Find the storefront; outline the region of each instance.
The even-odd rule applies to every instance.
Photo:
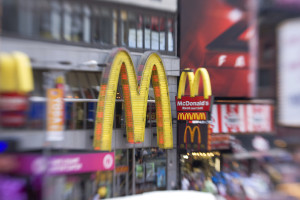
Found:
[[[18,155],[12,154],[6,156],[6,161],[10,161],[11,164],[13,160],[14,167],[10,167],[9,173],[3,174],[1,176],[1,196],[5,199],[24,199],[30,199],[37,200],[41,199],[54,200],[71,200],[93,199],[97,194],[103,198],[112,197],[112,190],[114,163],[114,153],[88,153],[66,154],[58,154],[50,156],[39,154],[41,153],[27,153]]]

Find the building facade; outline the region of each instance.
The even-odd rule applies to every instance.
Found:
[[[145,51],[151,51],[158,52],[163,62],[168,83],[172,118],[176,118],[175,96],[177,92],[177,79],[179,75],[179,59],[177,55],[177,1],[150,1],[143,3],[136,1],[66,1],[6,0],[2,2],[3,14],[2,18],[1,51],[6,52],[20,51],[26,54],[30,59],[33,70],[34,90],[28,94],[30,104],[26,120],[18,127],[11,127],[2,123],[0,138],[4,141],[11,139],[19,142],[15,150],[30,153],[34,152],[43,156],[45,152],[50,157],[59,154],[89,153],[94,152],[93,143],[98,97],[104,70],[107,66],[107,59],[112,52],[114,48],[123,48],[128,50],[136,71],[138,71],[139,62]],[[103,193],[103,197],[123,196],[147,191],[171,189],[177,187],[176,119],[173,121],[173,148],[166,150],[158,148],[157,139],[155,97],[152,84],[150,85],[147,107],[144,142],[135,144],[127,142],[124,97],[120,82],[117,87],[115,108],[114,112],[111,150],[114,154],[114,170],[95,172],[91,174],[84,173],[62,174],[50,177],[46,184],[54,191],[54,199],[70,199],[80,193],[96,192]],[[64,128],[60,137],[52,140],[46,135],[49,114],[47,108],[47,92],[49,88],[58,87],[59,83],[63,85],[64,112]],[[89,180],[94,180],[98,185],[90,185]],[[89,196],[81,194],[82,199]]]

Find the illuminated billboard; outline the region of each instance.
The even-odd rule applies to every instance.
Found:
[[[180,63],[182,69],[187,68],[196,69],[200,66],[204,66],[208,71],[210,75],[212,88],[214,92],[214,96],[221,97],[253,97],[255,88],[255,70],[253,66],[250,54],[252,50],[250,45],[255,35],[254,25],[249,23],[252,19],[253,11],[249,5],[253,1],[244,0],[179,0],[180,24]]]

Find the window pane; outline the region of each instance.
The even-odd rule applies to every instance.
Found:
[[[159,50],[159,22],[158,17],[151,17],[151,49],[154,50]]]
[[[159,38],[160,50],[164,50],[163,51],[165,50],[165,34],[166,36],[165,31],[165,26],[166,28],[165,24],[165,20],[164,18],[160,18],[159,23],[160,31]]]
[[[18,22],[17,24],[18,17],[18,13],[17,0],[3,0],[2,3],[3,7],[2,12],[2,18],[1,23],[2,21],[3,30],[9,32],[16,33],[18,29]]]
[[[72,41],[77,42],[82,41],[82,37],[83,37],[82,33],[83,27],[82,16],[82,12],[81,8],[79,4],[73,4],[71,13],[72,11],[71,27],[71,31]]]
[[[149,17],[145,17],[144,20],[144,25],[145,31],[144,29],[145,33],[143,34],[145,34],[144,39],[145,37],[145,47],[146,49],[150,49],[151,39],[151,22]]]
[[[65,2],[63,6],[63,31],[64,39],[68,41],[71,41],[71,37],[72,23],[72,18],[71,14],[72,8],[70,4],[71,3]]]
[[[90,43],[91,37],[91,11],[89,7],[88,6],[84,6],[83,11],[83,41],[87,43]]]
[[[95,44],[96,43],[100,42],[100,29],[99,25],[100,26],[99,22],[100,12],[98,8],[94,7],[93,9],[92,7],[92,40]]]
[[[34,90],[32,95],[34,96],[38,96],[42,97],[46,95],[45,94],[43,87],[43,72],[45,71],[39,70],[33,70],[34,86]]]
[[[129,13],[128,16],[129,26],[128,43],[129,43],[128,46],[132,48],[136,48],[136,34],[137,36],[136,24],[137,20],[136,19],[136,15],[132,13]]]
[[[128,24],[128,20],[127,11],[121,10],[121,45],[126,46],[128,45],[128,31],[129,33],[128,28],[129,30]]]
[[[113,27],[112,22],[112,10],[108,8],[101,8],[100,11],[100,40],[101,44],[112,44]]]
[[[86,74],[83,72],[78,72],[76,73],[78,77],[78,81],[82,90],[84,94],[84,98],[86,98],[90,99],[94,98],[92,93],[91,92],[90,86],[88,82]]]
[[[75,72],[69,72],[68,74],[67,72],[66,79],[66,84],[70,89],[72,96],[71,98],[83,98],[83,96],[81,94],[80,89],[78,83],[78,77],[77,77]]]
[[[139,15],[138,17],[137,32],[137,48],[143,48],[143,19],[142,15]]]
[[[168,51],[174,51],[174,31],[173,26],[174,28],[174,23],[172,19],[168,19]]]
[[[52,1],[51,2],[50,20],[51,22],[51,34],[53,39],[60,39],[61,22],[61,18],[60,14],[61,10],[61,5],[57,2],[59,1]]]
[[[93,92],[96,99],[97,98],[98,98],[99,91],[100,89],[100,85],[101,73],[97,72],[86,72],[88,83],[89,81],[89,89],[90,87]]]
[[[40,21],[39,25],[40,29],[40,33],[41,37],[45,38],[50,39],[52,38],[51,29],[51,25],[50,10],[50,6],[49,2],[45,0],[41,0],[40,2],[39,0],[39,7],[41,15],[40,16]]]

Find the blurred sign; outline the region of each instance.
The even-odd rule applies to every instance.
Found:
[[[88,154],[79,154],[59,155],[55,155],[47,158],[40,155],[31,154],[23,155],[18,156],[19,166],[18,172],[23,174],[42,175],[46,173],[51,174],[68,174],[85,173],[99,171],[114,170],[114,153],[90,153]]]
[[[294,19],[283,22],[278,29],[278,96],[278,118],[279,124],[286,126],[300,126],[300,74],[300,19]]]
[[[242,104],[218,104],[213,106],[211,118],[211,129],[212,133],[269,133],[274,131],[273,122],[273,106],[271,105]]]
[[[47,92],[47,140],[50,141],[62,141],[64,137],[63,133],[64,127],[64,116],[63,109],[64,105],[63,98],[63,91],[60,89],[54,88],[52,89],[48,89]]]
[[[251,14],[255,11],[248,6],[253,1],[245,0],[211,0],[207,1],[193,0],[179,0],[180,24],[180,53],[181,57],[180,62],[181,67],[194,69],[198,66],[205,66],[211,77],[211,84],[214,92],[214,96],[223,97],[251,97],[254,95],[255,83],[255,69],[251,67],[250,62],[251,58],[249,54],[250,45],[249,41],[255,36],[254,26],[250,25]]]

